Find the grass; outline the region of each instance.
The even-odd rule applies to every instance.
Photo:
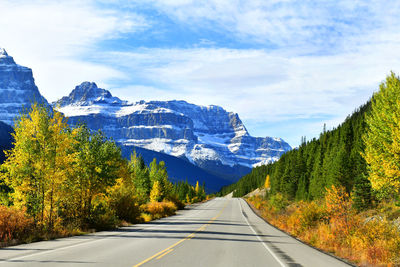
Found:
[[[264,199],[258,196],[246,199],[271,224],[315,247],[334,254],[339,257],[346,259],[360,266],[400,266],[400,226],[395,224],[400,214],[400,208],[393,203],[382,203],[374,209],[358,212],[353,209],[351,200],[342,190],[334,188],[329,190],[324,200],[312,201],[287,202],[286,207],[282,208],[281,203]]]
[[[8,246],[34,242],[36,241],[49,240],[57,238],[86,234],[88,232],[81,229],[65,227],[59,224],[55,225],[54,229],[50,231],[42,226],[35,223],[32,218],[29,217],[25,210],[18,209],[13,207],[7,207],[0,204],[0,248]],[[135,222],[145,222],[169,216],[174,215],[178,209],[176,204],[171,201],[164,201],[162,202],[151,202],[141,206],[139,215]],[[124,220],[119,220],[116,224],[116,226],[127,226],[131,224]],[[91,229],[90,232],[95,230]]]

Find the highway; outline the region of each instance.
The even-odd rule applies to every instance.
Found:
[[[82,236],[72,237],[21,245],[0,249],[0,266],[130,266],[187,266],[191,267],[200,266],[281,266],[350,266],[345,263],[308,246],[278,230],[266,223],[254,213],[243,199],[229,198],[217,198],[199,205],[194,205],[189,208],[178,212],[177,215],[144,224],[139,224],[110,231],[99,232]]]

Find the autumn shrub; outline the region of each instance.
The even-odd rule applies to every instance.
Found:
[[[151,215],[152,214],[144,213],[145,212],[141,213],[141,221],[146,222],[152,221],[153,219]]]
[[[377,210],[378,208],[379,213],[383,214],[388,220],[395,220],[398,218],[400,218],[400,207],[398,206],[396,201],[388,201],[386,202],[381,202],[379,206],[378,204]]]
[[[179,199],[177,195],[172,195],[172,194],[168,196],[163,200],[165,201],[169,201],[174,203],[178,210],[180,210],[184,208],[185,206],[185,204]]]
[[[34,229],[33,220],[27,216],[25,210],[19,210],[15,208],[11,207],[10,208],[5,206],[0,205],[0,241],[7,242],[13,240],[21,240],[25,239],[31,235]]]
[[[173,202],[169,201],[165,201],[161,202],[151,202],[147,203],[144,207],[144,212],[150,213],[149,214],[153,217],[151,218],[156,219],[172,215],[174,215],[177,209],[176,205]]]
[[[282,211],[288,206],[290,202],[289,201],[283,194],[279,193],[276,194],[271,196],[268,202],[268,204],[272,207],[277,211]]]
[[[266,202],[259,197],[252,197],[248,199],[249,203],[258,208],[261,214],[268,222],[310,244],[321,249],[335,254],[340,257],[349,259],[361,266],[400,266],[400,227],[397,223],[399,216],[399,210],[395,203],[382,203],[377,210],[364,211],[363,213],[356,213],[352,206],[352,202],[344,188],[333,186],[326,190],[325,198],[321,200],[292,202],[288,205],[279,204],[278,199],[286,200],[281,196],[272,197]],[[276,202],[271,205],[271,199]]]
[[[351,237],[351,245],[354,252],[360,255],[363,261],[376,265],[381,265],[389,263],[394,263],[397,267],[400,263],[400,234],[398,229],[391,223],[385,219],[377,217],[376,219],[373,219],[363,222]]]
[[[112,209],[107,198],[102,195],[97,195],[93,200],[92,205],[93,203],[93,208],[90,215],[87,219],[87,224],[88,228],[93,228],[97,230],[105,230],[115,228],[118,224],[118,219],[115,210]]]
[[[307,202],[301,201],[290,205],[287,208],[287,212],[288,216],[287,221],[287,230],[291,233],[297,236],[304,232],[309,230],[315,227],[320,223],[326,220],[326,211],[324,207],[320,203],[314,202]]]
[[[140,219],[140,214],[139,201],[137,196],[133,190],[127,186],[122,183],[118,183],[110,190],[109,203],[111,208],[115,211],[115,215],[121,220],[123,220],[132,223],[138,222]]]
[[[249,197],[248,200],[256,209],[260,209],[261,207],[262,201],[261,197],[257,196],[251,196],[253,197]]]
[[[326,211],[324,207],[318,203],[314,201],[313,202],[307,203],[302,208],[300,211],[300,226],[305,230],[315,227],[318,224],[326,220]]]
[[[344,187],[340,186],[336,186],[332,185],[331,188],[326,188],[325,201],[326,211],[328,216],[330,225],[332,230],[334,234],[337,238],[344,238],[348,236],[352,228],[352,224],[351,220],[354,214],[352,211],[352,202]]]

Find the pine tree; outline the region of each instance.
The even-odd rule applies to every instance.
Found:
[[[322,197],[323,196],[326,185],[325,180],[323,177],[322,172],[323,168],[322,165],[323,159],[322,148],[323,147],[319,146],[316,154],[313,169],[311,175],[309,190],[310,190],[310,195],[313,199]]]
[[[370,181],[362,174],[356,178],[354,188],[352,193],[353,207],[358,210],[362,210],[367,208],[371,206],[373,197],[372,194],[372,189]]]
[[[131,178],[135,187],[139,197],[142,202],[146,203],[149,199],[150,192],[151,188],[151,183],[148,169],[144,162],[143,158],[137,156],[136,152],[133,152],[132,156],[131,154],[131,159],[129,163],[129,169],[131,176]]]

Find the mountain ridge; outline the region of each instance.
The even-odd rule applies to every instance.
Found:
[[[38,88],[35,84],[32,71],[30,68],[16,64],[13,57],[9,56],[4,48],[0,48],[0,121],[2,121],[9,125],[13,125],[15,119],[19,117],[24,110],[30,108],[31,104],[34,102],[49,106],[47,101],[40,93]]]
[[[255,164],[264,164],[278,159],[282,154],[292,148],[280,138],[262,137],[254,137],[249,134],[237,113],[227,111],[221,107],[216,105],[204,106],[195,105],[182,100],[158,101],[139,101],[131,103],[112,95],[110,91],[100,88],[93,82],[83,82],[72,90],[70,94],[53,103],[52,106],[66,116],[70,125],[75,126],[82,122],[87,124],[92,131],[100,130],[127,150],[155,151],[155,155],[162,157],[161,153],[175,157],[195,166],[206,172],[208,177],[221,177],[220,186],[226,181],[233,182],[250,171]],[[17,64],[14,60],[5,50],[0,48],[0,121],[12,126],[17,118],[35,102],[46,106],[50,106],[46,99],[41,95],[35,83],[31,69]],[[180,174],[179,179],[186,178]]]
[[[221,107],[216,105],[204,106],[195,105],[182,100],[158,101],[146,101],[142,100],[135,103],[130,103],[112,95],[108,90],[98,88],[95,83],[84,82],[74,88],[68,97],[64,97],[53,103],[53,107],[67,116],[71,125],[76,125],[82,122],[86,123],[90,129],[97,130],[101,129],[106,135],[127,146],[141,147],[185,159],[206,170],[221,175],[227,170],[226,165],[240,172],[230,171],[236,178],[249,171],[254,166],[268,163],[276,160],[283,154],[292,148],[280,138],[266,137],[253,137],[248,132],[237,113],[227,111]],[[235,166],[242,166],[248,169],[239,168]]]

